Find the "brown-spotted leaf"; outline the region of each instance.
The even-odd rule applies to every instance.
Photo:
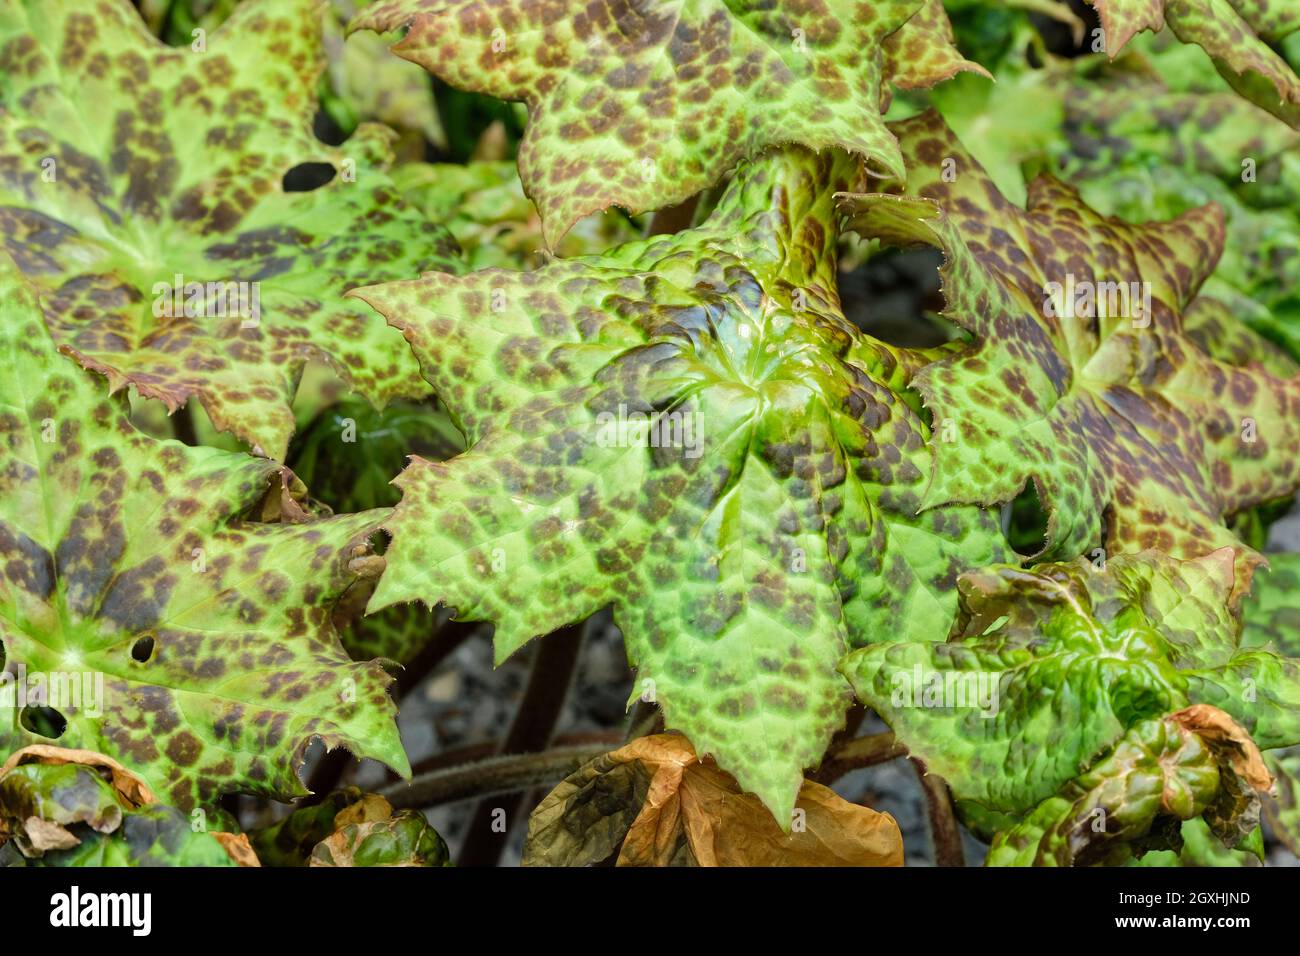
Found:
[[[1105,50],[1113,59],[1136,33],[1146,30],[1158,31],[1166,24],[1179,40],[1201,46],[1212,58],[1216,68],[1238,93],[1295,126],[1300,126],[1300,81],[1285,59],[1269,46],[1268,40],[1278,39],[1300,26],[1300,18],[1290,8],[1291,0],[1088,0],[1098,11],[1104,35]]]
[[[577,866],[598,863],[617,854],[618,866],[902,866],[903,860],[902,836],[892,816],[846,801],[827,788],[807,780],[802,784],[789,833],[785,833],[754,795],[742,793],[734,780],[709,760],[699,761],[689,741],[680,735],[662,734],[641,738],[618,750],[594,759],[564,780],[533,812],[524,851],[524,865]]]
[[[839,147],[861,156],[877,171],[901,175],[900,156],[880,116],[885,44],[899,30],[888,59],[907,70],[905,85],[932,82],[968,66],[953,49],[940,4],[918,0],[706,0],[691,3],[649,4],[634,0],[591,4],[570,0],[385,0],[362,12],[352,29],[392,30],[407,24],[410,32],[393,50],[455,86],[529,104],[530,122],[518,155],[521,179],[541,212],[547,244],[553,248],[573,224],[587,214],[618,204],[634,213],[679,203],[719,180],[735,164],[772,146],[794,142],[817,149]],[[924,6],[924,16],[905,27]]]
[[[290,524],[247,521],[281,479],[280,466],[265,459],[148,438],[129,425],[123,398],[106,396],[93,375],[53,349],[31,286],[0,258],[0,637],[4,665],[0,701],[0,754],[49,741],[106,754],[142,778],[159,798],[183,812],[233,790],[286,798],[304,792],[296,772],[313,737],[407,771],[386,689],[390,679],[377,664],[351,662],[339,643],[330,618],[340,597],[358,578],[351,566],[386,510]]]
[[[1202,817],[1224,848],[1234,847],[1258,826],[1261,795],[1268,792],[1272,780],[1247,732],[1220,710],[1197,704],[1162,718],[1135,724],[1104,758],[1033,810],[1024,820],[994,837],[986,866],[1076,866],[1125,863],[1147,851],[1181,847],[1180,822]]]
[[[946,254],[943,278],[948,317],[971,333],[975,341],[920,371],[914,382],[934,417],[936,465],[926,503],[1009,501],[1032,479],[1049,513],[1045,556],[1071,557],[1103,545],[1108,554],[1154,548],[1187,558],[1239,543],[1224,525],[1225,515],[1293,493],[1300,480],[1300,377],[1280,378],[1257,365],[1235,366],[1210,357],[1184,331],[1182,317],[1219,256],[1223,222],[1217,206],[1197,208],[1170,222],[1134,225],[1095,214],[1069,186],[1047,176],[1034,180],[1026,210],[1007,201],[935,112],[929,112],[895,125],[909,163],[905,194],[849,197],[858,231],[890,242],[938,244]]]
[[[282,458],[293,424],[290,403],[304,364],[312,356],[327,359],[356,390],[376,403],[427,392],[402,338],[342,294],[362,281],[407,277],[429,268],[455,269],[455,242],[402,200],[385,173],[391,134],[379,126],[364,126],[341,148],[326,147],[310,131],[323,55],[317,0],[249,0],[194,47],[171,48],[150,36],[127,0],[10,0],[0,6],[0,245],[41,290],[47,321],[58,345],[108,377],[111,391],[130,386],[174,410],[196,397],[219,430],[228,431],[271,457]],[[312,191],[285,191],[284,176],[302,164],[315,164],[333,180]]]
[[[625,244],[603,255],[553,261],[532,273],[487,269],[461,277],[434,274],[356,291],[409,336],[425,374],[466,435],[468,451],[442,463],[415,458],[397,480],[403,497],[388,527],[394,537],[370,610],[416,600],[455,607],[459,619],[492,621],[498,661],[531,640],[611,605],[643,693],[651,689],[670,729],[680,730],[786,822],[806,767],[816,765],[843,719],[847,687],[834,669],[847,648],[884,640],[938,640],[952,623],[956,574],[1009,554],[994,516],[970,505],[919,512],[929,471],[928,428],[906,386],[913,369],[931,356],[897,349],[863,334],[843,316],[835,284],[839,232],[833,195],[861,177],[860,164],[840,151],[814,152],[791,147],[742,167],[705,223],[680,233]]]

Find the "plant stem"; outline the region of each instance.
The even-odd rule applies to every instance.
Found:
[[[588,761],[609,751],[609,744],[597,743],[556,747],[542,752],[491,757],[471,763],[437,769],[418,776],[410,781],[387,786],[379,791],[395,808],[422,808],[453,803],[462,800],[514,793],[536,786],[552,785]]]
[[[443,751],[425,758],[412,767],[413,776],[419,777],[437,770],[457,767],[482,761],[500,754],[503,741],[491,740],[466,745]],[[617,749],[625,742],[623,732],[615,730],[602,731],[587,731],[558,734],[553,741],[556,748],[592,747],[601,746],[607,751]]]
[[[916,758],[911,758],[926,798],[936,865],[943,867],[961,867],[965,865],[960,829],[954,811],[948,786],[942,777],[927,772],[924,764]]]
[[[194,447],[199,445],[192,410],[187,403],[170,415],[175,438],[188,446]]]
[[[569,625],[542,639],[538,646],[524,695],[502,746],[501,755],[533,753],[543,750],[549,744],[572,683],[582,642],[583,625]],[[496,866],[513,825],[522,810],[525,795],[521,790],[481,800],[474,813],[457,861],[460,866]],[[500,825],[503,810],[505,825]]]
[[[827,785],[855,770],[886,762],[907,755],[907,749],[897,743],[892,731],[878,734],[852,738],[832,744],[821,766],[810,778],[816,782]]]
[[[653,215],[647,230],[647,237],[659,235],[675,234],[691,227],[700,198],[699,193],[676,205],[666,207],[656,211]]]

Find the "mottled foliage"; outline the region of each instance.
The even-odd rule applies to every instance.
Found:
[[[1217,70],[1241,95],[1294,125],[1300,125],[1300,79],[1267,41],[1278,39],[1300,27],[1300,20],[1289,0],[1089,0],[1100,16],[1106,53],[1114,57],[1138,31],[1168,29],[1182,42],[1199,44],[1211,57]]]
[[[196,826],[190,815],[158,803],[143,782],[110,759],[91,752],[36,746],[12,756],[0,772],[0,866],[208,866],[259,865],[245,837]]]
[[[1037,806],[1022,822],[994,836],[986,866],[1044,866],[1122,865],[1151,850],[1182,849],[1182,822],[1202,818],[1224,851],[1238,844],[1259,825],[1260,794],[1271,786],[1270,776],[1250,738],[1221,711],[1199,705],[1158,720],[1146,720],[1132,727],[1107,755],[1057,794]]]
[[[289,798],[304,791],[296,775],[308,742],[315,736],[406,771],[384,673],[377,665],[349,662],[330,621],[339,597],[358,581],[349,564],[365,553],[367,539],[387,512],[376,511],[296,524],[256,524],[244,515],[261,512],[268,489],[281,484],[280,466],[264,459],[147,438],[128,424],[123,401],[105,396],[95,376],[53,350],[32,291],[11,266],[0,275],[0,627],[7,695],[0,713],[0,752],[8,753],[58,731],[32,721],[32,687],[44,683],[44,699],[66,722],[59,744],[103,752],[137,773],[167,803],[185,811],[233,790]]]
[[[454,606],[464,618],[494,621],[498,660],[532,639],[611,604],[638,674],[636,690],[661,704],[669,721],[787,821],[805,767],[816,764],[842,718],[846,689],[834,666],[847,647],[883,640],[933,640],[949,628],[957,573],[1006,553],[994,521],[976,507],[938,508],[917,515],[930,470],[927,427],[906,387],[911,370],[929,357],[894,349],[863,335],[841,316],[835,284],[833,193],[855,181],[857,164],[845,156],[790,150],[744,168],[705,225],[683,233],[625,245],[602,257],[556,261],[531,274],[488,269],[463,278],[438,275],[358,291],[410,339],[426,376],[464,430],[471,449],[446,463],[415,459],[398,480],[404,495],[389,529],[395,536],[372,609],[415,599]]]
[[[424,391],[401,338],[341,295],[352,285],[455,266],[455,247],[450,236],[403,203],[384,172],[391,133],[366,125],[340,149],[327,148],[310,133],[322,66],[319,6],[314,0],[253,0],[240,6],[223,26],[207,35],[203,48],[170,48],[150,36],[127,0],[6,0],[0,6],[0,232],[5,250],[39,287],[54,340],[83,364],[107,375],[112,391],[129,385],[173,409],[199,398],[212,421],[272,457],[282,457],[293,426],[289,404],[306,359],[323,356],[362,394],[377,402]],[[282,178],[301,164],[317,164],[334,176],[330,183],[308,192],[286,192]]]
[[[1300,662],[1241,644],[1239,624],[1226,609],[1234,578],[1234,555],[1226,549],[1183,563],[1154,552],[1114,557],[1101,570],[1088,561],[1040,565],[1031,570],[1007,567],[970,572],[960,579],[961,607],[951,638],[945,643],[897,643],[859,650],[845,659],[844,668],[860,698],[883,715],[907,747],[948,782],[975,826],[993,829],[1058,793],[1141,722],[1155,720],[1193,704],[1210,704],[1230,714],[1264,748],[1300,743],[1295,707],[1300,694]]]
[[[409,24],[409,33],[393,50],[459,87],[529,104],[530,124],[519,151],[520,177],[541,212],[547,244],[553,247],[578,218],[616,204],[635,213],[679,203],[715,182],[739,161],[777,144],[796,143],[815,148],[840,147],[863,157],[878,173],[902,174],[897,145],[880,118],[883,63],[900,68],[902,85],[932,83],[968,66],[954,50],[940,3],[917,0],[839,0],[755,2],[739,0],[650,5],[630,0],[522,2],[518,0],[385,0],[364,11],[353,27],[386,31]]]
[[[1254,504],[1286,496],[1300,484],[1300,459],[1290,451],[1300,443],[1300,378],[1279,378],[1258,365],[1238,367],[1209,356],[1185,333],[1183,317],[1220,254],[1223,226],[1217,207],[1198,208],[1171,222],[1133,225],[1093,213],[1070,187],[1046,175],[1031,183],[1027,210],[1008,203],[933,111],[895,125],[910,165],[905,194],[849,197],[857,230],[892,242],[936,244],[947,254],[943,274],[946,316],[971,333],[972,344],[922,370],[913,380],[936,421],[936,469],[925,499],[927,505],[958,501],[984,503],[1013,500],[1031,478],[1049,514],[1045,557],[1069,558],[1102,545],[1109,554],[1152,548],[1188,558],[1238,541],[1223,523],[1226,516]],[[1258,560],[1243,552],[1244,565]]]

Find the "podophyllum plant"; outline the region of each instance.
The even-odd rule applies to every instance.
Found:
[[[15,865],[446,865],[451,853],[419,809],[485,794],[461,859],[495,859],[499,817],[532,810],[522,858],[531,865],[901,865],[905,852],[895,818],[830,789],[850,771],[910,755],[927,799],[939,862],[960,861],[957,821],[988,846],[988,865],[1246,865],[1265,855],[1261,809],[1276,840],[1300,853],[1295,746],[1300,744],[1300,620],[1294,555],[1264,555],[1269,529],[1300,485],[1299,81],[1287,61],[1300,11],[1281,2],[1099,1],[1083,5],[882,0],[642,2],[199,0],[0,0],[0,861]],[[352,785],[334,747],[412,775],[395,721],[400,701],[475,631],[490,625],[498,664],[541,637],[521,709],[503,741],[423,758],[411,783]],[[633,669],[630,730],[555,739],[584,620],[608,610]],[[939,249],[942,310],[896,341],[841,291],[845,269],[888,260],[890,246]],[[535,809],[511,793],[554,786]]]

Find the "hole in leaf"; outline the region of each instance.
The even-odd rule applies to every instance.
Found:
[[[839,273],[839,287],[844,315],[866,333],[880,341],[900,347],[933,347],[949,341],[960,333],[953,324],[939,315],[946,306],[940,288],[941,251],[932,247],[914,249],[885,249],[849,271]]]
[[[1046,545],[1048,522],[1048,515],[1041,502],[1036,479],[1029,479],[1015,500],[1004,506],[1002,517],[1004,531],[1011,546],[1021,556],[1034,557],[1043,551]]]
[[[67,726],[67,720],[59,711],[49,707],[29,705],[22,709],[20,719],[22,726],[30,732],[37,735],[52,739],[56,739],[62,736]]]
[[[153,636],[144,636],[136,640],[132,647],[131,655],[134,660],[141,663],[145,663],[149,661],[152,656],[155,646],[155,642]]]
[[[322,187],[334,179],[337,174],[335,167],[328,163],[314,162],[300,163],[286,172],[282,181],[282,188],[287,192],[308,192]]]

